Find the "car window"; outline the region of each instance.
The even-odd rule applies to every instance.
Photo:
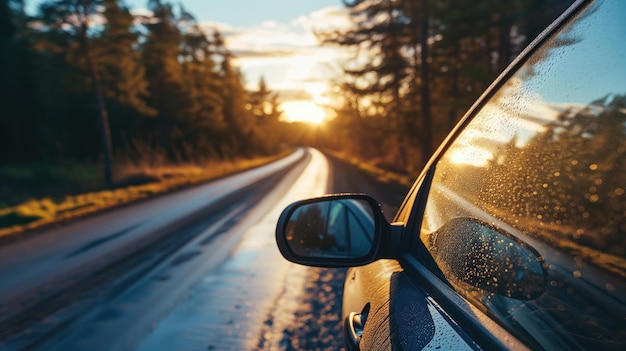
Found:
[[[327,232],[335,238],[335,244],[338,250],[349,255],[364,255],[371,249],[373,238],[373,231],[374,223],[372,219],[371,210],[356,201],[346,201],[342,202],[336,202],[329,206],[329,222]]]
[[[626,1],[597,1],[543,45],[496,92],[448,147],[437,162],[419,237],[436,264],[436,273],[451,284],[457,291],[533,348],[558,349],[626,349],[626,182],[626,44]]]

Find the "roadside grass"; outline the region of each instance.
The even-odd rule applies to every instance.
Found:
[[[150,197],[212,180],[269,163],[286,155],[288,151],[277,156],[227,161],[214,161],[199,165],[193,164],[161,165],[153,166],[146,164],[127,164],[117,167],[114,189],[98,189],[98,184],[102,184],[98,165],[65,165],[55,166],[38,164],[19,167],[0,167],[0,238],[87,215]]]
[[[333,156],[357,167],[363,171],[371,175],[380,182],[385,184],[396,183],[410,188],[413,184],[417,175],[401,173],[383,169],[371,163],[366,162],[360,159],[344,153],[326,150],[324,151]]]
[[[74,194],[92,191],[103,183],[100,168],[94,164],[82,164],[67,162],[56,163],[44,162],[34,162],[20,165],[0,165],[0,209],[16,205],[34,198],[41,198],[48,197],[58,200],[67,194],[74,193]]]

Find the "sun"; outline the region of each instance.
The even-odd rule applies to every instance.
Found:
[[[281,108],[284,112],[283,119],[289,122],[305,122],[313,124],[320,124],[326,119],[326,114],[324,110],[318,106],[312,101],[287,101],[280,104]]]

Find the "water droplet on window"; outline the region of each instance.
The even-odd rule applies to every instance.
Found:
[[[582,275],[580,271],[573,271],[573,273],[572,273],[575,278],[580,278]]]

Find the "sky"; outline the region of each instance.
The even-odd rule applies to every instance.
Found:
[[[328,116],[322,106],[327,103],[326,92],[328,88],[328,81],[332,74],[332,66],[336,64],[339,54],[336,49],[320,47],[312,31],[347,26],[348,18],[340,0],[185,0],[181,3],[207,29],[218,28],[225,37],[227,46],[238,57],[237,62],[243,73],[248,89],[252,90],[257,89],[261,75],[271,90],[279,92],[285,119],[291,121],[305,121],[317,123],[322,121]],[[127,0],[131,10],[139,10],[146,7],[147,0]]]

